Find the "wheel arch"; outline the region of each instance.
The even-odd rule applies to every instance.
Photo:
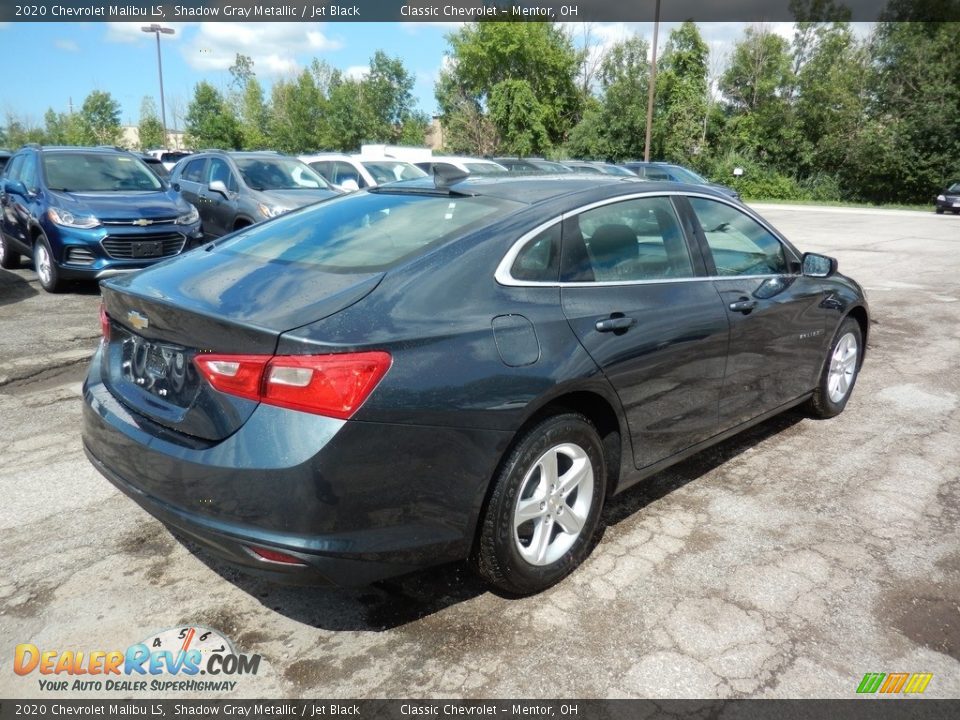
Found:
[[[482,528],[481,519],[487,511],[494,487],[494,480],[520,440],[533,427],[547,418],[568,413],[581,414],[589,420],[597,430],[602,443],[607,464],[606,497],[615,494],[620,483],[623,458],[632,458],[629,432],[618,400],[596,389],[577,388],[567,390],[544,399],[530,408],[523,422],[517,429],[498,461],[485,489],[483,497],[474,517],[471,556],[477,550]]]
[[[851,308],[847,315],[855,320],[860,327],[862,340],[862,346],[860,354],[859,365],[862,366],[865,356],[868,342],[869,330],[869,317],[866,308],[860,304]]]

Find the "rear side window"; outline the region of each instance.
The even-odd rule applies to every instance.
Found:
[[[181,179],[198,183],[202,183],[204,179],[204,175],[203,171],[206,160],[205,158],[200,158],[191,161],[186,164],[181,175]]]
[[[780,274],[787,273],[787,263],[783,247],[779,240],[761,225],[744,213],[724,203],[692,196],[689,200],[703,229],[718,275],[723,276]]]
[[[645,177],[651,180],[669,181],[671,178],[667,171],[657,168],[648,167],[644,169]]]
[[[561,234],[561,225],[558,221],[556,224],[539,233],[522,247],[513,264],[510,271],[511,276],[516,280],[540,282],[556,282],[558,278]]]
[[[616,202],[586,211],[565,220],[563,232],[563,280],[570,282],[625,282],[645,280],[664,280],[693,277],[694,271],[685,238],[672,203],[668,197],[649,197]]]
[[[222,246],[223,251],[255,257],[262,260],[313,265],[327,272],[372,272],[385,270],[436,245],[491,224],[522,206],[512,201],[487,197],[466,197],[388,192],[368,192],[343,196],[295,211],[276,219],[250,228]]]

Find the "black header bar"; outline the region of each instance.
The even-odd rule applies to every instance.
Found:
[[[69,717],[74,718],[120,718],[131,719],[211,718],[288,719],[326,720],[333,718],[380,720],[435,720],[448,718],[590,720],[635,720],[639,718],[681,720],[714,718],[738,720],[953,720],[960,716],[960,700],[874,697],[848,700],[537,700],[523,699],[469,700],[447,699],[397,700],[306,700],[300,699],[228,700],[157,700],[148,698],[89,700],[0,700],[0,719]]]
[[[199,0],[112,2],[101,0],[4,0],[0,5],[0,22],[78,22],[101,21],[160,22],[194,21],[243,22],[267,21],[272,22],[461,22],[478,21],[653,22],[657,0],[338,0],[334,3],[327,0]],[[690,19],[700,22],[725,22],[792,21],[796,19],[789,0],[661,0],[660,21],[674,22]],[[801,19],[808,20],[846,19],[871,22],[883,19],[928,21],[947,20],[960,21],[960,0],[891,0],[889,10],[884,0],[836,0],[842,15],[837,17],[835,7]],[[801,0],[800,6],[821,6],[825,4]]]

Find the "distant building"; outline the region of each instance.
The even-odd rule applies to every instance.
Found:
[[[121,145],[127,148],[145,150],[152,148],[141,148],[139,134],[139,129],[137,125],[123,125],[122,130]],[[184,132],[180,130],[167,130],[167,149],[179,150],[184,148]]]
[[[426,131],[425,136],[425,144],[432,150],[441,150],[444,146],[444,135],[442,123],[439,115],[432,117],[431,122]]]

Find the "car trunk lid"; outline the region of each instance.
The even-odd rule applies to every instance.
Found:
[[[110,322],[110,337],[103,354],[103,376],[110,391],[129,408],[170,429],[209,441],[221,440],[240,428],[257,406],[257,401],[218,392],[200,375],[193,361],[199,353],[223,353],[249,355],[273,355],[280,334],[328,316],[360,300],[377,286],[383,273],[353,274],[326,273],[317,268],[224,253],[195,251],[173,263],[164,263],[143,272],[104,282],[102,291],[104,308]]]

